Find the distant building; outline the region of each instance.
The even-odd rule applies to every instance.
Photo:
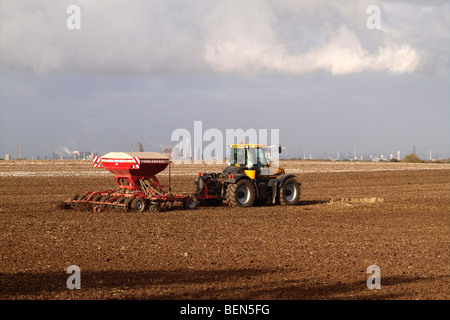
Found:
[[[5,154],[5,160],[10,160],[10,154]]]
[[[98,154],[98,152],[79,152],[78,158],[76,159],[85,160],[92,160],[94,156],[97,156]]]

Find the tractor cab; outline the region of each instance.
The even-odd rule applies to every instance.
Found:
[[[243,170],[247,176],[251,179],[259,178],[261,175],[268,176],[278,175],[284,173],[283,168],[271,168],[272,166],[271,162],[274,162],[278,160],[278,154],[281,153],[281,147],[277,145],[278,149],[276,153],[271,150],[276,146],[267,147],[260,144],[229,144],[227,152],[227,172],[233,169],[229,167],[235,167],[233,171],[237,170],[241,171]]]

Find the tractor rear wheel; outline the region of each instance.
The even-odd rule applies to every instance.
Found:
[[[226,198],[227,202],[230,206],[249,207],[254,203],[255,197],[255,190],[252,183],[248,179],[243,179],[234,184],[228,185],[226,192]]]
[[[283,184],[283,185],[280,190],[280,204],[283,205],[296,205],[300,198],[300,186],[298,182],[297,182],[295,178],[288,178]]]

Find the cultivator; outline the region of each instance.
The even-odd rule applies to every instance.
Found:
[[[181,202],[185,209],[195,209],[198,203],[197,199],[194,195],[179,193],[172,193],[170,182],[170,162],[169,158],[161,154],[153,152],[112,152],[100,157],[93,158],[93,166],[99,168],[104,168],[113,173],[117,184],[117,189],[113,190],[93,191],[75,196],[65,202],[68,208],[82,207],[85,206],[92,207],[95,212],[99,212],[105,208],[116,208],[124,211],[133,210],[141,212],[145,210],[157,211],[169,208],[176,202]],[[161,185],[156,174],[166,169],[169,166],[169,185],[165,186]],[[168,187],[168,191],[164,190]]]

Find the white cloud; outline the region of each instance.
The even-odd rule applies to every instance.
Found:
[[[293,52],[289,50],[287,45],[279,40],[274,27],[276,20],[270,7],[262,1],[246,1],[246,7],[240,6],[232,2],[228,2],[217,7],[214,13],[209,19],[207,26],[208,33],[205,48],[205,60],[215,71],[237,73],[274,72],[293,74],[303,74],[321,70],[325,70],[335,74],[347,74],[368,71],[388,71],[396,73],[410,72],[414,71],[419,62],[419,53],[414,48],[407,44],[398,44],[390,41],[387,35],[381,43],[376,53],[371,53],[364,48],[355,31],[350,30],[345,23],[351,24],[350,14],[351,10],[346,5],[342,10],[332,2],[330,7],[322,3],[322,12],[317,14],[327,21],[326,28],[321,27],[318,21],[316,34],[321,41],[300,52]],[[381,32],[368,30],[364,19],[368,17],[363,10],[364,6],[358,5],[361,10],[357,20],[365,27],[358,30],[366,35],[372,32]],[[289,9],[300,12],[311,11],[318,12],[317,2],[311,7],[305,7],[304,3],[295,10],[293,2],[287,2]],[[342,24],[335,29],[331,26],[337,22]],[[336,19],[344,17],[348,17],[343,21]]]
[[[342,1],[330,1],[256,0],[215,2],[200,0],[186,2],[177,0],[165,1],[152,1],[136,0],[129,2],[114,0],[106,2],[82,0],[77,1],[81,9],[81,30],[66,29],[67,7],[74,1],[42,0],[38,4],[17,0],[6,3],[2,2],[1,19],[2,68],[4,72],[18,71],[45,74],[56,72],[72,72],[118,74],[151,74],[161,72],[189,73],[208,72],[246,74],[274,73],[289,74],[303,74],[323,70],[336,74],[386,71],[396,73],[413,72],[419,70],[448,67],[448,46],[442,46],[442,40],[448,40],[448,4],[436,4],[348,0],[343,6]],[[369,30],[366,26],[368,4],[378,4],[382,9],[382,30]]]
[[[369,53],[362,45],[358,38],[353,32],[342,26],[327,44],[314,50],[306,55],[307,59],[310,61],[310,65],[318,69],[323,69],[335,74],[344,74],[357,73],[365,71],[387,71],[395,73],[401,73],[414,71],[419,62],[419,54],[415,49],[408,45],[400,45],[391,42],[387,42],[374,53]]]

